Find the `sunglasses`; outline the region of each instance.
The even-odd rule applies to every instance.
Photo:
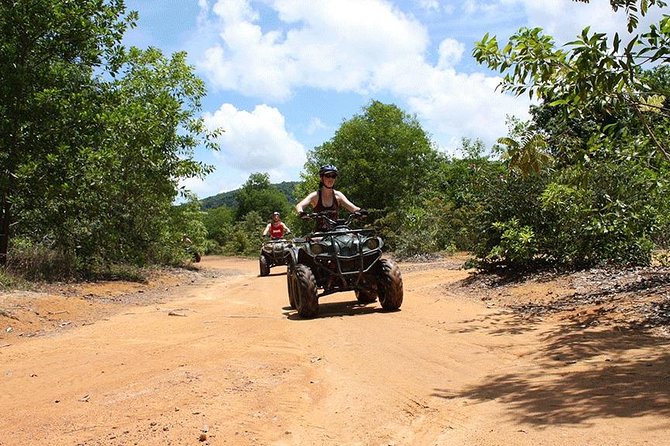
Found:
[[[329,178],[333,179],[337,178],[337,174],[324,174],[323,176],[327,178]]]

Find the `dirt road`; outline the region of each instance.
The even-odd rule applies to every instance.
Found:
[[[216,277],[184,286],[167,288],[159,300],[148,305],[125,305],[99,319],[34,338],[0,337],[0,445],[481,445],[670,445],[670,369],[667,340],[601,329],[579,328],[550,319],[526,321],[489,302],[457,294],[449,284],[464,278],[468,272],[438,264],[401,265],[406,296],[400,312],[383,313],[378,304],[359,306],[352,292],[322,298],[319,318],[299,321],[287,304],[285,267],[274,267],[269,277],[259,277],[256,261],[226,258],[204,258],[202,267],[220,272]]]

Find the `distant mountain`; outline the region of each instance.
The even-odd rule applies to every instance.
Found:
[[[202,199],[200,201],[202,211],[203,210],[208,210],[223,206],[232,207],[237,206],[236,197],[240,189],[238,189],[231,191],[222,193]],[[293,194],[295,186],[300,182],[294,181],[292,182],[284,182],[273,184],[272,185],[281,191],[286,196],[289,203],[294,205],[297,201]]]

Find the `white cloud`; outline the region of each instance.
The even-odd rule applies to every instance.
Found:
[[[460,6],[462,13],[469,15],[474,15],[476,18],[484,15],[489,16],[498,16],[505,11],[510,9],[505,5],[511,0],[467,0]]]
[[[229,0],[219,0],[212,10],[221,22],[221,39],[204,53],[200,65],[214,85],[222,89],[235,90],[247,95],[275,100],[287,100],[295,87],[309,87],[339,91],[367,92],[376,67],[391,59],[411,57],[424,52],[428,43],[427,31],[419,23],[382,0],[341,0],[335,1],[295,0],[274,0],[269,3],[281,21],[282,28],[264,31],[258,23],[259,15],[248,10],[253,3],[236,0],[233,7],[228,5]]]
[[[545,0],[541,1],[533,0],[501,0],[509,7],[519,5],[525,9],[530,26],[537,26],[542,28],[546,34],[551,35],[559,45],[574,40],[584,28],[589,27],[591,32],[604,32],[610,34],[618,32],[623,39],[628,35],[627,28],[627,17],[622,7],[615,13],[608,1],[597,1],[593,0],[589,3],[577,2],[573,0]],[[640,27],[635,32],[639,32],[647,27],[649,23],[658,22],[662,14],[663,10],[656,7],[651,7],[647,16],[643,17],[638,13],[637,15],[640,20]]]
[[[258,172],[268,173],[271,182],[295,181],[306,160],[305,149],[287,129],[284,116],[275,108],[265,105],[258,105],[251,111],[239,110],[233,104],[225,103],[212,113],[205,113],[203,118],[208,129],[222,129],[223,133],[218,139],[220,151],[207,154],[209,158],[203,162],[215,166],[215,171],[204,179],[192,178],[184,180],[180,184],[200,198],[212,196],[219,193],[236,189],[248,180],[250,174]]]
[[[218,138],[221,150],[214,154],[218,168],[215,177],[224,173],[230,176],[229,170],[244,172],[264,172],[269,173],[271,181],[276,182],[293,179],[306,160],[304,147],[287,131],[284,116],[275,108],[264,105],[257,105],[252,112],[237,109],[233,104],[223,104],[215,113],[205,113],[204,120],[209,129],[220,128],[225,132]]]
[[[454,39],[449,38],[442,41],[439,46],[438,52],[439,56],[437,68],[442,69],[455,66],[459,63],[465,50],[465,46],[460,42]]]
[[[464,74],[452,70],[434,71],[432,78],[426,80],[424,94],[411,96],[406,99],[412,110],[423,118],[425,128],[432,134],[443,150],[454,155],[454,149],[458,147],[462,137],[478,138],[490,145],[498,138],[507,134],[505,120],[507,115],[514,115],[522,119],[527,119],[529,102],[526,98],[507,95],[495,91],[500,79],[486,76],[480,73]]]
[[[439,11],[440,9],[440,1],[438,0],[417,0],[418,5],[423,9],[433,11]]]
[[[213,7],[213,12],[218,16],[226,23],[237,23],[247,21],[253,21],[258,20],[259,16],[252,8],[248,0],[218,0]]]
[[[322,120],[317,117],[312,117],[307,127],[306,132],[309,135],[315,134],[317,132],[323,130],[328,129],[328,126],[322,122]]]
[[[218,0],[212,6],[206,27],[219,29],[217,37],[201,55],[200,66],[215,87],[270,102],[287,101],[300,89],[309,88],[332,92],[354,92],[366,97],[382,95],[398,99],[398,105],[415,114],[443,147],[450,146],[463,136],[480,137],[489,144],[506,133],[505,116],[511,114],[526,119],[530,100],[506,95],[496,91],[500,78],[485,73],[466,73],[459,67],[468,48],[444,27],[437,41],[431,42],[427,26],[389,0]],[[460,5],[459,20],[482,22],[492,35],[503,29],[503,35],[523,26],[541,27],[560,44],[573,39],[584,26],[595,23],[593,30],[606,31],[625,29],[625,14],[613,14],[608,2],[579,3],[569,0],[467,0]],[[254,165],[262,160],[261,154],[244,148],[244,156],[232,156],[231,160],[238,163],[244,161]],[[414,4],[439,15],[441,4],[434,0],[413,0]],[[311,122],[302,124],[302,129],[317,129],[325,124],[313,118]],[[252,132],[261,129],[247,126],[245,141],[255,141]],[[428,60],[432,45],[436,47],[437,61],[433,64]],[[257,120],[262,113],[258,107],[253,115]],[[235,111],[240,121],[246,112]],[[440,12],[449,14],[444,6]]]
[[[608,2],[600,1],[593,1],[587,4],[570,0],[546,0],[542,2],[535,2],[531,0],[522,0],[531,25],[542,27],[545,33],[554,37],[556,43],[560,45],[572,40],[587,26],[591,25],[592,32],[596,30],[606,32],[623,29],[621,25],[625,22],[624,14],[613,14],[611,7]]]
[[[201,66],[213,84],[220,88],[271,101],[288,100],[297,88],[312,88],[337,92],[355,92],[365,96],[388,92],[399,99],[424,121],[430,124],[428,130],[436,136],[452,141],[479,131],[483,138],[501,136],[504,131],[505,106],[511,106],[511,112],[523,111],[528,102],[501,95],[492,101],[498,79],[488,76],[459,74],[455,70],[465,51],[464,44],[452,38],[446,38],[439,44],[437,65],[432,66],[426,59],[430,42],[427,29],[413,17],[402,12],[386,0],[268,0],[266,5],[271,7],[279,21],[263,30],[260,14],[252,10],[254,2],[219,0],[213,8],[216,18],[221,21],[220,40],[209,47],[202,59]],[[469,2],[473,11],[491,11],[496,5]],[[496,123],[481,124],[487,115],[494,119]],[[320,121],[312,121],[308,128],[313,128]],[[253,153],[247,153],[246,160],[254,159]]]

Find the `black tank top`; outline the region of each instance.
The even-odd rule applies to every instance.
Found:
[[[333,220],[337,220],[339,213],[339,203],[334,194],[333,199],[333,203],[327,207],[323,205],[322,199],[321,188],[318,191],[318,200],[316,205],[313,210],[316,212],[327,212],[329,218]],[[322,218],[316,220],[315,232],[329,231],[330,226],[326,220]]]

